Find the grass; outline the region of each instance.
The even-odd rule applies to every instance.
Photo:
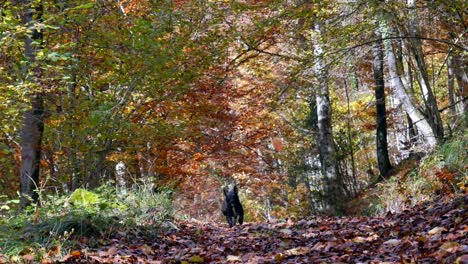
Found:
[[[127,239],[131,239],[132,234],[143,234],[147,236],[154,236],[170,222],[173,214],[171,191],[155,191],[151,183],[140,181],[124,194],[119,193],[110,183],[92,191],[80,189],[69,195],[48,194],[41,197],[40,207],[32,206],[21,212],[15,209],[11,201],[4,201],[0,203],[2,209],[0,223],[0,264],[3,256],[5,262],[23,262],[26,255],[38,261],[44,257],[55,260],[59,259],[70,252],[71,248],[96,247],[100,243],[113,237],[117,232],[128,235]]]

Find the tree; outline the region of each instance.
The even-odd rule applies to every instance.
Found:
[[[383,44],[381,40],[374,42],[373,49],[373,74],[375,85],[375,93],[376,115],[376,122],[377,126],[376,131],[376,146],[378,165],[380,173],[378,178],[381,180],[387,175],[391,168],[388,152],[387,133],[386,111],[385,100],[384,71],[383,60],[384,62],[384,56],[382,44]],[[381,38],[380,34],[377,34],[377,39]]]
[[[42,1],[38,1],[22,0],[21,4],[23,8],[23,22],[29,31],[24,44],[24,53],[28,61],[28,67],[26,75],[26,82],[31,82],[29,94],[31,102],[31,110],[26,111],[24,115],[24,122],[21,134],[21,173],[20,177],[21,207],[23,208],[32,202],[37,202],[38,198],[38,194],[37,189],[39,185],[41,151],[42,137],[44,129],[44,107],[43,96],[40,90],[37,86],[40,86],[41,69],[36,60],[36,55],[42,46],[43,36],[41,30],[37,28],[37,22],[41,22],[43,9]]]
[[[422,97],[424,102],[427,120],[438,142],[442,141],[444,136],[444,131],[442,122],[438,108],[436,99],[435,98],[429,81],[429,77],[423,53],[421,37],[419,26],[419,22],[417,10],[417,0],[408,0],[408,8],[410,9],[409,20],[409,45],[415,59],[419,75],[419,85],[421,89]]]
[[[318,143],[319,152],[321,165],[321,169],[324,181],[324,194],[326,203],[325,207],[325,211],[335,214],[339,214],[341,210],[343,195],[341,179],[336,170],[336,161],[332,127],[332,110],[329,95],[329,91],[327,71],[324,64],[323,59],[324,54],[323,49],[319,41],[317,41],[314,47],[314,51],[316,62],[314,70],[317,77],[317,88],[316,95]],[[319,36],[321,36],[321,21],[315,21],[314,32]]]
[[[413,98],[407,92],[403,83],[402,78],[397,68],[397,63],[395,54],[393,50],[392,41],[389,33],[390,29],[385,18],[380,19],[380,28],[384,44],[385,51],[387,58],[387,62],[389,74],[391,79],[392,87],[395,96],[401,103],[404,109],[420,132],[431,149],[436,146],[437,142],[433,129],[421,111],[417,108]]]

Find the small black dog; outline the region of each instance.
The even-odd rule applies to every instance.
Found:
[[[238,195],[238,190],[236,184],[230,184],[223,188],[223,193],[225,198],[221,208],[222,212],[226,217],[227,220],[230,227],[233,227],[238,220],[240,226],[243,222],[244,213],[242,204],[240,202]]]

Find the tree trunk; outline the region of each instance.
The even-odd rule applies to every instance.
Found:
[[[452,54],[449,59],[450,65],[448,66],[452,69],[453,75],[454,75],[458,85],[458,90],[459,96],[462,100],[460,109],[462,109],[463,113],[466,113],[468,106],[468,99],[467,101],[468,93],[468,76],[466,62],[465,64],[463,60],[459,55],[453,54]]]
[[[345,96],[346,94],[347,109],[347,120],[346,124],[347,128],[347,138],[350,150],[351,165],[352,173],[351,178],[352,176],[352,188],[354,193],[353,195],[357,194],[358,190],[356,167],[355,157],[354,156],[355,152],[353,144],[352,135],[351,125],[352,121],[351,119],[350,100],[349,96],[348,85],[346,79],[344,80]],[[358,90],[357,80],[356,83],[356,90]]]
[[[410,47],[414,55],[419,73],[419,82],[427,116],[427,120],[432,128],[434,134],[438,142],[442,141],[444,136],[443,125],[438,109],[437,102],[432,91],[424,58],[422,47],[417,10],[416,0],[408,0],[408,5],[410,9],[409,30],[410,39],[409,39]]]
[[[375,83],[376,116],[376,146],[378,165],[380,173],[379,176],[379,180],[381,180],[387,175],[391,168],[391,166],[388,154],[387,132],[386,111],[385,101],[384,78],[384,71],[383,62],[384,56],[382,48],[382,41],[379,41],[374,44],[373,49],[373,75]]]
[[[321,169],[324,181],[325,211],[334,214],[339,214],[342,210],[342,205],[343,193],[341,180],[336,169],[336,161],[332,130],[332,117],[331,106],[329,96],[328,78],[326,69],[324,68],[322,56],[323,56],[323,51],[321,45],[317,43],[315,45],[314,50],[317,60],[315,67],[315,73],[318,78],[318,90],[316,94],[318,126],[318,143],[321,165]],[[315,32],[320,36],[321,30],[321,26],[317,23],[314,27]]]
[[[21,136],[21,153],[20,190],[21,198],[20,205],[23,209],[32,202],[37,202],[39,196],[37,190],[39,186],[41,147],[42,138],[44,126],[44,114],[43,95],[38,91],[32,91],[29,95],[31,102],[31,110],[26,111],[24,115],[24,121]],[[34,28],[33,21],[40,21],[42,18],[42,3],[40,2],[35,6],[28,0],[24,0],[21,2],[24,9],[23,23],[32,31],[30,36],[28,35],[25,40],[25,56],[30,60],[27,71],[28,81],[38,84],[40,76],[40,67],[34,63],[37,51],[42,45],[42,33]]]
[[[24,115],[24,122],[21,134],[21,176],[20,181],[21,189],[20,187],[21,195],[21,209],[33,202],[37,202],[38,194],[36,190],[39,186],[40,159],[41,155],[41,143],[44,126],[43,115],[44,109],[42,95],[32,97],[32,110],[27,111]]]
[[[452,61],[450,57],[447,62],[447,75],[448,83],[447,81],[448,86],[449,100],[450,110],[452,118],[452,120],[456,120],[456,116],[458,115],[459,111],[456,110],[460,109],[461,111],[461,107],[457,107],[457,97],[455,91],[455,79],[453,71]]]
[[[419,109],[416,106],[413,99],[406,91],[400,75],[398,74],[397,69],[396,61],[392,46],[392,42],[388,35],[388,27],[385,20],[381,22],[383,23],[380,23],[382,35],[384,42],[385,52],[387,56],[387,60],[388,68],[391,80],[393,92],[395,96],[400,102],[407,113],[429,146],[430,151],[437,145],[437,141],[431,127],[426,119]]]

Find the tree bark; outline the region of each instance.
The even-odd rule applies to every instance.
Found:
[[[464,113],[466,113],[468,106],[468,99],[467,101],[468,93],[468,76],[466,63],[460,56],[452,53],[449,59],[449,67],[454,75],[457,82],[458,88],[458,94],[462,101],[461,105],[462,105],[460,109]]]
[[[385,51],[387,58],[387,63],[392,85],[392,89],[395,96],[398,99],[418,130],[424,138],[428,145],[430,150],[434,148],[438,144],[431,126],[429,124],[422,112],[417,108],[412,98],[406,91],[402,79],[397,70],[397,66],[394,52],[392,46],[392,40],[388,38],[388,27],[384,19],[380,24],[380,28],[381,32],[384,42]]]
[[[24,115],[24,121],[21,136],[21,152],[20,189],[21,198],[20,205],[22,209],[32,202],[37,202],[39,196],[37,190],[39,186],[40,165],[42,137],[44,128],[44,114],[43,95],[38,91],[31,91],[29,95],[31,100],[31,110],[26,111]],[[42,45],[42,33],[33,27],[33,20],[41,21],[42,17],[42,2],[37,3],[37,6],[33,6],[30,0],[24,0],[21,2],[24,9],[23,23],[32,31],[30,36],[27,36],[25,40],[25,54],[29,61],[28,71],[27,76],[30,76],[27,81],[38,84],[40,76],[40,67],[35,62],[37,51]]]
[[[388,152],[387,133],[386,110],[385,100],[384,79],[384,69],[383,64],[384,54],[382,48],[382,41],[379,41],[374,44],[373,49],[373,75],[375,83],[376,116],[376,146],[378,165],[380,173],[379,176],[379,180],[382,180],[388,173],[392,167],[389,159]]]
[[[438,109],[437,102],[432,91],[426,66],[423,53],[420,33],[418,17],[416,0],[408,0],[408,5],[410,9],[409,30],[409,35],[411,36],[408,40],[417,65],[419,76],[419,82],[427,116],[427,120],[432,128],[434,134],[438,142],[442,141],[444,136],[443,124]]]
[[[457,103],[457,97],[455,91],[455,79],[453,71],[452,61],[450,57],[447,62],[447,75],[448,83],[447,81],[448,87],[449,99],[450,111],[453,119],[451,120],[455,120],[458,113],[462,111],[458,111],[459,108],[461,110],[461,108],[457,106],[456,101]]]
[[[317,110],[318,142],[319,152],[321,164],[321,169],[324,181],[325,211],[332,214],[340,214],[342,210],[342,206],[343,194],[341,178],[339,176],[336,169],[336,161],[334,144],[333,140],[332,123],[332,113],[329,94],[327,71],[324,67],[323,62],[323,50],[318,41],[314,48],[314,53],[317,59],[315,67],[315,73],[318,78],[318,90],[316,93]],[[315,32],[320,36],[321,32],[321,26],[317,22],[314,27]]]
[[[347,107],[347,120],[346,124],[347,128],[347,138],[350,150],[351,165],[352,173],[351,177],[352,179],[352,184],[353,195],[356,195],[358,192],[358,188],[357,179],[355,156],[354,158],[355,151],[353,145],[351,125],[352,121],[351,120],[350,99],[349,97],[348,86],[346,79],[344,81],[344,86],[346,99]],[[356,91],[358,87],[356,80]]]

